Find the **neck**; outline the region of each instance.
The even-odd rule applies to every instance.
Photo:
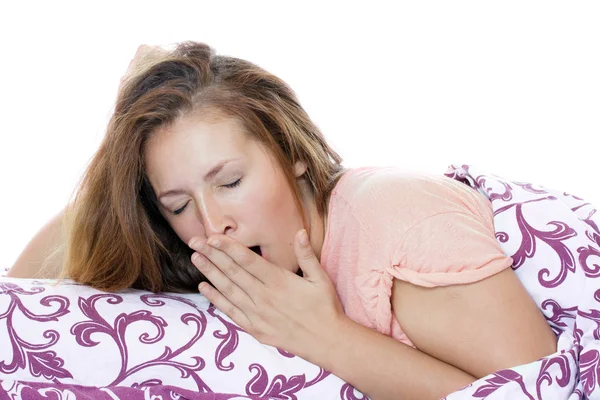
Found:
[[[321,254],[326,232],[327,214],[327,210],[324,210],[323,216],[319,214],[314,196],[308,192],[305,181],[300,183],[303,206],[306,214],[307,222],[306,230],[309,236],[309,241],[317,259],[321,260]]]

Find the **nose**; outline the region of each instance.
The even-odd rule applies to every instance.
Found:
[[[233,219],[224,212],[224,207],[217,202],[209,196],[204,196],[203,201],[197,202],[198,209],[205,231],[207,237],[216,234],[228,234],[234,230],[235,226]]]

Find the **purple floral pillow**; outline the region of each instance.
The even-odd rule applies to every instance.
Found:
[[[67,280],[57,284],[52,281],[19,279],[0,277],[0,381],[51,382],[55,384],[107,387],[147,387],[155,385],[168,385],[197,392],[234,393],[247,396],[283,398],[330,399],[363,398],[361,394],[337,377],[302,359],[262,344],[244,332],[216,309],[200,294],[181,295],[152,293],[134,290],[111,295]]]

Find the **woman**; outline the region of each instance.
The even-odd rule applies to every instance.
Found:
[[[476,191],[448,178],[407,173],[393,168],[343,169],[340,157],[330,148],[285,82],[247,61],[216,55],[206,44],[184,43],[171,52],[149,52],[124,80],[106,136],[89,167],[63,222],[68,231],[66,247],[55,252],[48,274],[64,263],[63,275],[100,289],[112,291],[132,287],[155,291],[193,291],[197,289],[258,341],[287,350],[336,374],[372,398],[439,398],[493,371],[533,361],[556,351],[556,337],[510,268],[512,260],[504,255],[495,239],[490,205]],[[28,264],[53,242],[61,242],[59,216],[32,241],[11,271],[11,276],[30,276]]]

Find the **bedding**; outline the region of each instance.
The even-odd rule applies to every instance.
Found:
[[[212,399],[368,399],[332,374],[297,357],[259,343],[240,329],[199,294],[181,295],[130,290],[112,294],[102,292],[68,281],[29,280],[0,277],[0,399]],[[537,304],[558,337],[558,352],[535,362],[491,374],[450,395],[444,399],[600,399],[600,221],[593,205],[574,195],[522,182],[509,181],[467,165],[451,165],[445,175],[465,183],[489,198],[493,205],[496,236],[507,255],[514,258],[514,270]]]
[[[557,352],[532,363],[494,373],[446,397],[447,400],[468,399],[600,399],[600,219],[594,206],[578,196],[527,183],[507,180],[468,165],[451,165],[445,174],[472,187],[490,199],[492,203],[496,236],[506,254],[514,259],[513,269],[540,309],[558,338]]]
[[[305,398],[336,399],[352,399],[363,397],[337,377],[295,356],[261,344],[244,332],[217,310],[200,294],[178,295],[130,290],[118,293],[104,293],[68,280],[57,284],[49,281],[2,278],[0,284],[0,400],[3,391],[13,398],[21,398],[17,393],[52,392],[61,399],[78,394],[86,398],[102,398],[108,396],[119,399],[156,398],[224,399],[235,398],[261,399],[266,398],[286,399]],[[169,393],[166,397],[156,393]]]

